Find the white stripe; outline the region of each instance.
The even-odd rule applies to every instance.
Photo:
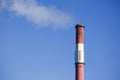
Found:
[[[77,62],[84,63],[84,44],[82,43],[78,43],[76,46],[76,54],[75,59],[76,57],[76,64]]]

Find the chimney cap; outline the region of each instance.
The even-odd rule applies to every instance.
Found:
[[[86,27],[80,24],[76,24],[75,28],[80,27],[81,27],[85,28]]]

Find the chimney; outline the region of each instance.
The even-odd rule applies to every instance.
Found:
[[[86,27],[82,26],[84,25],[78,24],[75,26],[76,30],[76,46],[75,59],[75,80],[84,80],[84,28]]]

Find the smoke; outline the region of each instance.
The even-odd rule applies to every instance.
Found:
[[[67,25],[71,24],[72,20],[71,14],[70,16],[69,14],[62,12],[64,11],[59,10],[55,7],[49,7],[41,5],[38,4],[36,0],[1,0],[0,3],[0,7],[1,9],[5,9],[13,12],[18,16],[22,16],[26,18],[28,20],[36,24],[40,27],[44,27],[49,26],[57,28],[66,27],[67,27]]]

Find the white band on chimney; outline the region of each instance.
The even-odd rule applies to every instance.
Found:
[[[76,63],[84,63],[84,44],[83,43],[79,43],[77,44],[76,45],[76,54],[75,59],[76,57],[75,61],[76,59]]]

